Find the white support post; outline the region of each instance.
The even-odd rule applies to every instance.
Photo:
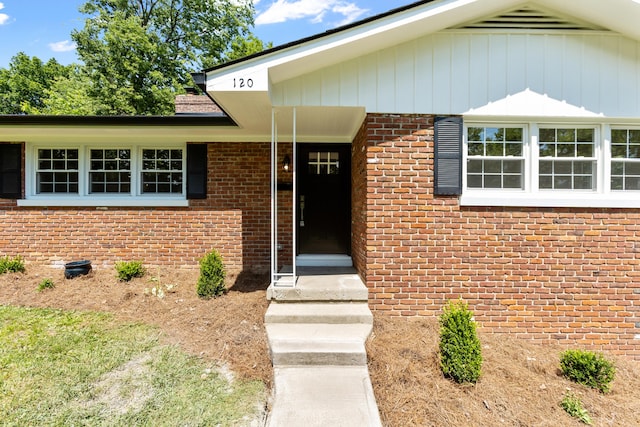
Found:
[[[271,285],[275,284],[277,280],[277,210],[277,183],[276,158],[275,146],[277,146],[275,139],[276,138],[275,125],[275,110],[272,108],[271,123],[271,172],[271,184],[270,188],[271,204]]]
[[[296,282],[296,267],[295,263],[296,255],[296,187],[295,174],[296,152],[295,133],[296,135],[296,112],[294,108],[293,113],[294,117],[293,144],[292,176],[293,181],[292,212],[293,221],[292,226],[292,272],[283,272],[279,271],[278,259],[279,251],[278,220],[278,192],[277,185],[280,166],[278,162],[278,128],[277,111],[272,108],[271,159],[271,285],[281,287],[294,287]],[[291,280],[284,281],[283,278],[290,278]]]
[[[292,219],[293,217],[292,226],[292,267],[294,286],[297,279],[296,254],[297,250],[297,178],[296,180],[297,169],[297,109],[293,106],[292,147],[292,177],[293,183],[292,190]]]

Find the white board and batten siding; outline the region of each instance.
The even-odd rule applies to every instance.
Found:
[[[537,116],[551,115],[546,99],[557,106],[566,105],[571,108],[557,108],[553,114],[567,116],[640,117],[640,43],[615,33],[589,31],[540,33],[445,31],[324,68],[271,86],[271,99],[275,106],[365,106],[366,111],[383,113],[458,114]]]

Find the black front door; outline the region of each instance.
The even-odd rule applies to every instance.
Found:
[[[350,144],[299,144],[298,149],[298,254],[350,254],[351,212],[350,202],[351,194],[351,161]]]

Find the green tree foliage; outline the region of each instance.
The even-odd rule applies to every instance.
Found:
[[[254,37],[252,42],[242,43],[233,46],[234,41],[250,36],[249,28],[253,23],[254,8],[251,1],[228,0],[89,0],[79,10],[88,16],[83,29],[72,32],[72,38],[76,42],[79,56],[85,64],[88,78],[91,82],[89,94],[98,101],[100,114],[172,114],[175,94],[182,90],[183,85],[190,83],[190,73],[223,62],[236,55],[240,46],[252,48],[242,51],[250,54],[252,49],[262,49],[262,43]]]
[[[30,57],[24,53],[20,52],[11,59],[8,69],[0,68],[0,114],[23,114],[44,108],[47,92],[52,86],[56,79],[68,77],[72,70],[72,66],[62,66],[54,58],[44,63],[37,57]]]
[[[45,95],[42,101],[42,107],[38,108],[31,107],[25,108],[24,112],[28,114],[67,115],[82,115],[86,116],[95,115],[106,109],[97,98],[93,98],[90,94],[90,89],[92,84],[85,72],[83,67],[75,64],[69,76],[61,76],[54,79],[49,89],[44,90]]]

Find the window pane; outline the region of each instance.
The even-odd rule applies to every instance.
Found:
[[[482,175],[468,175],[467,178],[467,186],[470,188],[482,188]]]
[[[556,142],[556,138],[555,129],[544,129],[544,128],[539,130],[539,138],[540,142]]]
[[[553,181],[553,188],[556,189],[571,189],[572,187],[572,182],[571,177],[563,176],[559,176],[555,175]]]
[[[506,144],[505,149],[505,155],[510,156],[521,156],[522,154],[522,145],[521,143],[517,144],[509,143],[511,144]]]
[[[507,128],[506,131],[506,141],[523,141],[523,129],[521,128]]]
[[[542,174],[552,174],[553,172],[553,162],[551,161],[541,161],[539,165],[539,172]]]
[[[593,148],[594,148],[593,144],[578,144],[577,149],[577,156],[580,157],[593,157]]]
[[[574,178],[574,189],[592,189],[592,178],[589,176],[578,176]]]
[[[612,148],[612,157],[617,158],[625,158],[627,155],[627,146],[625,145],[613,145]]]
[[[143,167],[141,188],[143,193],[183,193],[182,172],[184,167],[184,163],[182,150],[178,150],[174,149],[170,150],[160,149],[156,150],[146,149],[143,152]]]
[[[522,161],[504,161],[503,164],[504,171],[505,173],[514,174],[520,174],[522,171]]]
[[[624,163],[622,162],[612,162],[611,167],[611,171],[612,175],[623,175],[624,173]]]
[[[77,193],[78,189],[78,149],[39,149],[37,163],[38,168],[36,172],[36,193]]]
[[[611,189],[614,190],[623,190],[623,178],[621,177],[613,177],[611,180]]]
[[[539,188],[544,189],[552,189],[552,177],[550,176],[541,176],[543,175],[539,176]]]
[[[628,158],[635,159],[640,159],[640,145],[634,145],[629,145],[628,154]]]
[[[628,190],[640,190],[640,177],[630,177],[625,179],[625,189]]]
[[[575,157],[574,146],[573,144],[558,144],[557,147],[557,157]]]
[[[504,139],[503,131],[502,129],[494,128],[485,128],[485,135],[486,141],[503,141]]]
[[[504,177],[504,188],[517,189],[522,189],[522,179],[520,175],[509,175]]]
[[[468,155],[473,156],[480,155],[484,155],[484,145],[481,143],[472,143],[468,144]]]
[[[640,143],[640,130],[636,129],[631,129],[633,130],[629,130],[629,142],[632,143]]]
[[[594,130],[592,129],[578,129],[577,132],[577,142],[593,142],[594,140]]]
[[[467,163],[467,172],[470,173],[482,173],[482,169],[483,161],[481,160],[469,160]]]
[[[487,152],[486,153],[487,156],[502,156],[504,155],[503,148],[503,144],[501,143],[488,143],[486,147]]]
[[[496,161],[488,160],[484,162],[484,172],[487,173],[500,173],[502,168],[502,162],[500,161]]]
[[[467,132],[467,141],[470,142],[482,142],[483,140],[483,128],[475,127],[469,127]]]
[[[501,175],[486,175],[485,178],[485,188],[502,188],[502,179]]]
[[[626,164],[625,171],[626,175],[636,175],[640,176],[640,162],[627,162]]]
[[[571,174],[572,172],[572,162],[568,162],[564,161],[566,162],[554,162],[554,173],[557,174]]]
[[[575,130],[576,129],[557,129],[557,138],[558,142],[574,142],[576,141]]]
[[[627,131],[625,130],[616,129],[612,129],[612,143],[617,144],[626,144],[627,142]]]
[[[467,132],[467,156],[474,156],[474,160],[467,159],[467,188],[489,188],[493,189],[512,188],[521,188],[524,162],[520,159],[513,160],[513,157],[523,157],[523,141],[524,129],[509,127],[468,127]]]
[[[539,147],[539,156],[542,157],[550,157],[555,156],[555,145],[553,144],[541,144]]]

